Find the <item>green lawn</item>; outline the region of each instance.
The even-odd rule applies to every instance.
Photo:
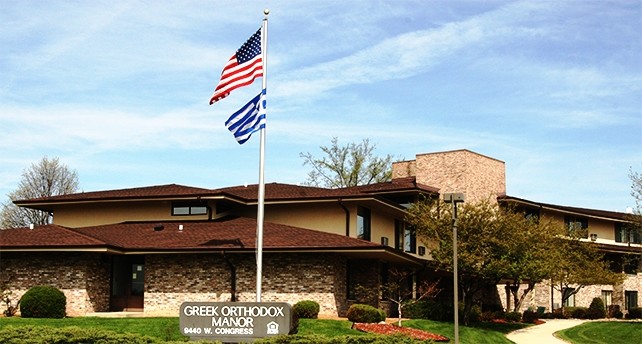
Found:
[[[178,323],[178,318],[104,318],[86,317],[54,319],[15,318],[0,318],[0,330],[7,325],[20,326],[38,326],[61,327],[75,326],[83,328],[101,329],[121,333],[132,333],[146,335],[165,340],[180,340],[187,339],[180,334]],[[505,338],[504,334],[527,325],[517,324],[480,324],[479,326],[473,327],[460,326],[460,343],[465,344],[482,344],[486,343],[499,344],[505,343],[510,344],[511,342]],[[304,335],[314,334],[329,337],[334,337],[344,335],[364,335],[364,333],[351,329],[351,322],[344,320],[319,320],[301,319],[299,326],[299,334]],[[430,321],[426,320],[408,320],[403,323],[404,326],[416,328],[443,335],[451,339],[451,343],[454,342],[454,327],[452,323]]]
[[[606,322],[587,322],[572,328],[560,331],[556,334],[561,338],[575,344],[642,344],[642,322],[604,321]]]

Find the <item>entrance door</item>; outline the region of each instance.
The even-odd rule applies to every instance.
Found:
[[[114,256],[112,262],[111,289],[110,309],[113,311],[142,311],[144,306],[144,256]]]

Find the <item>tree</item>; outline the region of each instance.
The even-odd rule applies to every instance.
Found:
[[[627,227],[627,231],[636,231],[638,236],[642,236],[642,175],[640,172],[636,172],[630,169],[629,177],[632,183],[631,188],[630,194],[634,199],[635,203],[635,207],[633,209],[633,214],[629,218],[629,223]]]
[[[40,210],[17,207],[12,201],[63,195],[76,192],[79,187],[77,171],[71,170],[65,165],[60,162],[58,158],[48,159],[46,156],[37,163],[32,165],[27,169],[23,171],[21,180],[17,189],[8,194],[9,201],[5,202],[0,213],[0,228],[11,228],[24,227],[31,224],[38,225],[48,224],[50,214]]]
[[[304,166],[309,165],[313,168],[308,174],[308,179],[304,184],[312,186],[319,186],[331,188],[337,188],[355,186],[390,181],[392,176],[391,163],[393,158],[390,154],[382,158],[374,156],[375,145],[370,144],[369,140],[365,139],[360,143],[350,143],[344,146],[339,146],[338,140],[335,136],[331,142],[331,147],[321,146],[320,148],[325,155],[321,158],[316,158],[310,153],[300,153],[300,157],[304,158]]]
[[[412,280],[414,272],[410,270],[396,267],[388,270],[388,281],[381,286],[381,290],[383,297],[393,303],[397,306],[398,318],[397,326],[401,327],[402,313],[406,307],[417,303],[423,299],[428,298],[433,298],[437,296],[441,290],[438,286],[439,282],[425,280],[417,285],[414,291],[408,286]]]

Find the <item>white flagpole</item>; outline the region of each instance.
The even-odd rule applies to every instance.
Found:
[[[257,264],[256,291],[256,302],[261,302],[262,280],[262,266],[263,244],[264,207],[265,188],[264,173],[265,141],[265,130],[263,127],[260,131],[259,184],[258,193],[257,226],[257,240],[256,244],[257,248],[257,254],[256,258]],[[263,72],[262,81],[262,90],[266,90],[267,82],[267,28],[268,22],[267,17],[269,13],[269,9],[264,9],[264,16],[261,35],[261,47]],[[265,94],[265,99],[268,97]],[[266,111],[266,118],[267,116],[267,109]]]

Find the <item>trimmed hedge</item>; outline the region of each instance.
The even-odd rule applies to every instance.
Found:
[[[525,323],[536,323],[537,320],[539,320],[539,316],[540,316],[536,311],[526,310],[522,315],[522,322]]]
[[[310,300],[304,300],[296,303],[292,308],[293,313],[295,317],[299,318],[308,319],[318,319],[318,314],[320,310],[320,306],[317,302]]]
[[[386,320],[385,312],[382,310],[369,305],[361,304],[354,304],[348,309],[347,316],[348,320],[354,323],[376,323]]]
[[[625,317],[627,319],[642,319],[642,307],[638,307],[634,308],[630,308],[628,311],[628,312]]]
[[[506,312],[504,316],[507,321],[514,322],[520,322],[522,319],[522,313],[518,312]]]
[[[20,301],[20,313],[23,318],[64,318],[66,314],[66,297],[61,291],[54,287],[50,286],[34,286],[27,291],[22,297]]]
[[[382,336],[367,334],[369,335],[348,335],[333,337],[327,337],[319,335],[301,335],[277,336],[256,341],[255,343],[268,344],[411,344],[426,343],[426,341],[416,340],[406,336],[400,335]]]
[[[587,318],[590,319],[601,319],[606,317],[606,309],[604,305],[604,303],[602,299],[598,297],[594,297],[588,309],[587,314]]]
[[[143,336],[134,334],[122,334],[104,330],[94,329],[87,329],[76,327],[53,328],[44,326],[21,326],[17,327],[9,325],[0,329],[0,343],[7,344],[49,344],[53,343],[60,344],[119,344],[123,343],[134,344],[171,344],[186,343],[181,341],[176,341],[168,342],[147,336]]]

